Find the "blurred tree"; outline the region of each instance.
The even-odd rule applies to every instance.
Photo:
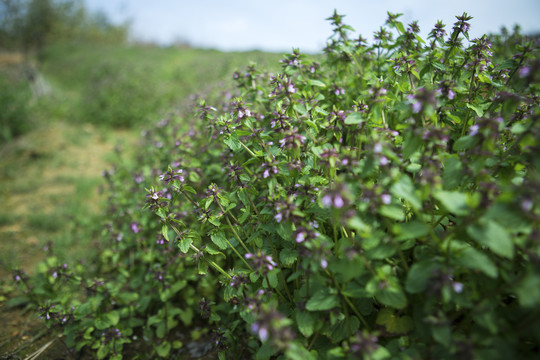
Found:
[[[0,0],[0,49],[19,50],[27,53],[34,52],[40,53],[45,46],[50,43],[69,40],[92,42],[106,42],[121,43],[127,41],[129,24],[116,25],[111,22],[104,13],[89,13],[81,0]]]
[[[22,0],[0,0],[0,48],[9,49],[20,47],[20,35],[23,22],[24,4]]]

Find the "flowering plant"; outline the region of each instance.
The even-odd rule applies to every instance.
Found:
[[[265,74],[252,65],[244,73],[236,72],[237,98],[202,101],[191,115],[166,119],[144,135],[148,145],[134,168],[120,167],[111,178],[111,222],[104,232],[101,252],[90,277],[87,269],[69,270],[50,257],[40,273],[47,276],[47,319],[63,329],[72,346],[97,349],[98,357],[121,358],[126,343],[147,344],[157,356],[169,357],[185,348],[180,329],[204,323],[219,358],[357,359],[418,358],[525,358],[538,351],[540,304],[540,250],[539,63],[533,43],[521,36],[493,38],[497,46],[486,35],[464,47],[470,25],[467,13],[458,17],[450,35],[438,21],[427,42],[420,37],[417,22],[406,26],[392,13],[371,44],[353,38],[351,27],[343,23],[343,16],[336,13],[330,18],[335,29],[322,58],[313,59],[295,50],[283,60],[280,74]],[[72,285],[83,286],[84,293],[59,291]]]

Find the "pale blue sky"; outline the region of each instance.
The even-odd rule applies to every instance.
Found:
[[[498,32],[503,25],[510,29],[516,24],[520,24],[524,33],[540,32],[540,0],[400,0],[276,0],[268,1],[246,0],[82,0],[92,11],[103,10],[115,23],[130,19],[135,38],[168,44],[177,40],[186,41],[194,46],[224,50],[241,50],[258,49],[268,51],[287,52],[296,47],[303,52],[316,52],[322,49],[331,33],[331,26],[326,19],[337,9],[338,13],[347,15],[344,21],[369,40],[387,18],[386,11],[405,14],[401,19],[406,24],[418,19],[422,36],[426,36],[438,19],[446,23],[446,32],[450,32],[456,16],[466,12],[475,18],[471,20],[471,37],[478,37],[487,32]]]

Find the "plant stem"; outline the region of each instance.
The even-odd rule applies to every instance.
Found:
[[[232,279],[232,277],[226,272],[216,263],[213,260],[207,259],[203,257],[204,260],[218,271],[230,279]],[[168,225],[172,227],[175,232],[178,236],[182,236],[179,230],[174,225],[169,222],[167,222]],[[196,253],[200,253],[201,251],[196,247],[192,244],[190,244],[190,248]]]

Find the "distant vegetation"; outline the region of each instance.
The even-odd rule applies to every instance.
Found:
[[[92,14],[83,6],[83,2],[79,0],[0,0],[0,49],[40,53],[47,45],[61,41],[72,40],[87,42],[123,43],[127,40],[128,25],[113,25],[103,13]]]

